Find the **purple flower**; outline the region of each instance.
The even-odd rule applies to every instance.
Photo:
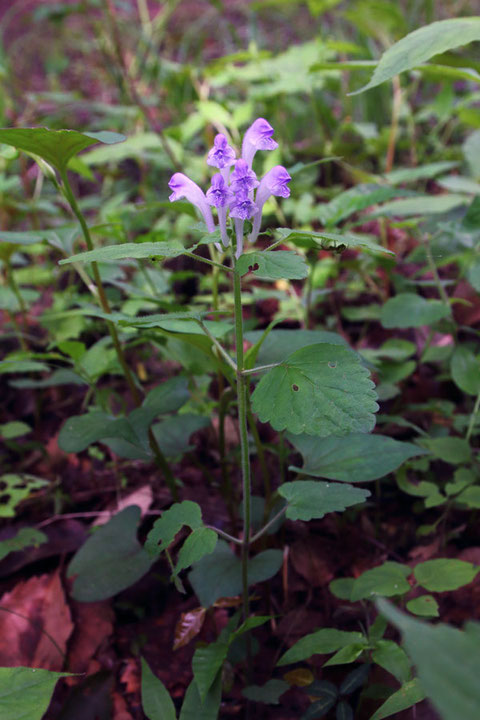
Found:
[[[245,160],[240,159],[235,163],[235,168],[231,176],[231,181],[232,187],[235,192],[245,192],[247,194],[255,188],[259,186],[259,182],[257,179],[256,173],[251,169]]]
[[[207,158],[207,164],[220,169],[226,168],[234,164],[236,155],[234,150],[228,143],[226,136],[220,133],[215,136],[214,143],[214,147],[209,152]]]
[[[258,209],[253,221],[252,233],[250,237],[250,242],[255,242],[259,233],[263,206],[268,198],[272,195],[288,198],[291,194],[287,184],[292,178],[283,166],[276,166],[265,174],[260,183],[256,196],[256,202]]]
[[[204,193],[196,183],[182,173],[175,173],[171,178],[168,184],[173,193],[168,197],[171,202],[185,198],[199,209],[205,221],[208,232],[214,232],[215,226],[210,208]]]
[[[220,173],[213,175],[211,187],[207,190],[206,197],[208,204],[218,208],[227,206],[231,203],[235,196],[226,183],[225,180]]]
[[[258,118],[245,133],[242,145],[242,157],[251,168],[254,156],[257,150],[273,150],[277,148],[278,144],[272,137],[274,131],[271,125],[263,118]]]
[[[242,220],[250,219],[258,210],[257,205],[251,200],[246,192],[238,192],[231,206],[230,216]]]

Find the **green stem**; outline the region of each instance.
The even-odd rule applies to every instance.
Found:
[[[469,441],[474,429],[476,417],[478,413],[480,406],[480,392],[479,392],[476,399],[474,407],[472,413],[470,417],[469,423],[466,435],[466,440]]]
[[[127,361],[121,345],[115,325],[107,320],[107,325],[118,360],[122,368],[124,376],[136,406],[140,406],[142,402],[142,394],[136,383]],[[78,205],[69,181],[67,172],[64,168],[60,173],[63,185],[63,192],[81,226],[82,232],[89,251],[95,248],[85,219]],[[174,477],[171,469],[157,442],[152,430],[150,428],[148,433],[150,446],[155,457],[157,464],[163,473],[168,486],[174,500],[177,500],[177,490]],[[92,270],[97,293],[97,298],[102,309],[105,313],[110,314],[111,310],[101,278],[97,263],[93,261]]]
[[[241,558],[242,562],[243,608],[244,621],[249,617],[248,567],[250,532],[251,500],[251,483],[247,423],[247,380],[243,374],[244,364],[243,339],[243,320],[241,294],[241,278],[235,267],[235,260],[232,250],[232,257],[234,265],[234,299],[235,321],[236,363],[238,417],[241,451],[241,464],[243,495],[243,537]]]

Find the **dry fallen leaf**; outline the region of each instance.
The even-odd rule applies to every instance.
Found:
[[[192,639],[198,635],[202,628],[204,623],[206,613],[206,609],[202,607],[199,607],[181,614],[180,618],[177,623],[175,629],[173,650],[176,650],[188,644]]]
[[[94,521],[93,526],[98,526],[106,523],[116,514],[120,512],[127,507],[133,505],[140,507],[142,517],[148,511],[153,501],[153,492],[150,485],[144,485],[120,500],[118,503],[108,508],[106,512],[101,515]]]
[[[112,697],[113,703],[113,709],[112,720],[133,720],[133,716],[128,712],[127,705],[123,697],[116,692],[114,692]]]
[[[114,614],[109,601],[90,603],[76,603],[74,607],[75,617],[75,628],[69,648],[69,669],[75,673],[90,673],[93,668],[91,662],[96,652],[104,640],[112,634]]]
[[[4,594],[0,600],[0,666],[26,666],[58,671],[62,670],[67,642],[73,630],[70,610],[67,604],[59,573],[34,576],[28,580],[20,582],[9,592]]]
[[[139,665],[137,660],[133,658],[129,658],[125,660],[125,665],[121,673],[120,678],[120,682],[126,686],[125,691],[127,694],[140,692],[141,680]]]

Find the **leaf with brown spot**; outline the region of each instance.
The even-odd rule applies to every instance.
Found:
[[[192,639],[198,635],[202,628],[204,623],[206,613],[206,609],[201,606],[190,611],[181,614],[180,618],[177,623],[175,629],[173,650],[176,650],[188,644]]]
[[[70,611],[60,579],[60,574],[57,572],[49,575],[33,576],[28,580],[18,583],[11,592],[5,593],[0,599],[0,666],[26,666],[58,671],[63,669],[67,642],[73,630]]]

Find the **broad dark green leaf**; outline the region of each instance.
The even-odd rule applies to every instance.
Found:
[[[0,672],[0,717],[4,720],[41,720],[49,705],[57,680],[68,675],[68,673],[53,672],[42,669],[35,669],[24,667],[1,667]]]
[[[421,296],[413,293],[401,293],[390,299],[383,305],[380,318],[382,325],[386,328],[408,328],[419,327],[427,325],[432,325],[445,318],[450,316],[450,308],[442,302],[438,300],[427,300]]]
[[[371,495],[368,490],[357,488],[346,483],[327,483],[319,481],[298,481],[285,483],[279,486],[278,493],[287,500],[286,517],[292,520],[301,520],[305,521],[322,518],[326,514],[332,512],[342,512],[348,507],[364,502]]]
[[[371,481],[385,476],[397,469],[402,463],[412,457],[424,454],[424,449],[410,443],[397,441],[387,436],[372,434],[355,433],[342,437],[315,438],[309,435],[287,435],[288,439],[303,456],[304,465],[301,469],[291,468],[306,475],[351,483]]]
[[[231,597],[240,594],[242,590],[242,576],[241,561],[224,541],[219,540],[216,545],[215,550],[198,562],[188,576],[194,590],[202,606],[208,608],[217,600],[222,597]],[[282,565],[283,559],[283,551],[270,549],[262,552],[250,559],[249,566],[249,585],[269,579],[275,575]]]
[[[480,626],[476,623],[468,623],[463,631],[441,624],[433,626],[408,616],[398,610],[386,601],[378,600],[378,606],[383,615],[402,632],[406,650],[416,666],[421,686],[432,703],[444,720],[477,720],[480,706],[480,686],[478,680],[478,669],[480,665],[480,646],[479,642]]]
[[[414,570],[414,575],[418,583],[427,590],[431,592],[439,592],[452,591],[471,583],[475,578],[480,570],[471,563],[456,559],[438,558],[418,564]]]
[[[45,128],[7,128],[0,130],[0,142],[13,146],[19,150],[25,151],[37,155],[54,167],[61,171],[65,170],[69,160],[82,150],[96,143],[110,144],[121,142],[126,138],[122,135],[108,131],[81,133],[74,130],[52,130]]]
[[[165,242],[126,243],[117,245],[106,246],[74,255],[59,261],[60,265],[77,262],[81,263],[102,262],[114,262],[124,259],[133,259],[166,257],[170,258],[177,257],[185,252],[184,246],[178,241],[173,240]]]
[[[137,528],[140,518],[140,509],[136,506],[129,506],[115,516],[107,523],[96,530],[75,555],[68,568],[68,577],[75,577],[72,596],[79,602],[93,602],[106,599],[115,595],[138,581],[150,568],[152,560],[140,545],[137,539]]]
[[[163,414],[177,411],[185,404],[190,397],[190,393],[188,389],[188,379],[183,376],[176,376],[161,383],[156,387],[150,391],[143,402],[143,407],[154,407],[158,414]]]
[[[471,458],[471,449],[469,444],[464,438],[449,436],[436,438],[422,439],[421,442],[434,456],[450,464],[456,465],[469,462]]]
[[[208,693],[212,686],[226,658],[229,646],[227,642],[216,641],[207,645],[199,647],[195,651],[192,662],[192,668],[196,684],[201,701],[204,702]]]
[[[142,708],[148,720],[176,720],[176,714],[175,707],[169,693],[161,681],[154,675],[145,659],[141,658],[141,664],[142,670],[141,687]]]
[[[288,330],[283,329],[271,330],[262,343],[257,358],[258,364],[263,365],[280,363],[295,351],[314,344],[321,343],[326,343],[340,345],[348,347],[347,343],[341,335],[329,331],[300,329]],[[245,338],[250,342],[257,343],[263,335],[263,331],[256,330],[245,333]]]
[[[366,571],[355,580],[351,596],[351,601],[355,602],[362,599],[372,599],[378,595],[388,597],[404,594],[410,590],[410,585],[406,578],[411,574],[411,568],[393,561],[389,561],[381,565]]]
[[[187,537],[180,550],[178,556],[177,563],[175,567],[175,574],[177,574],[182,570],[191,566],[205,556],[213,552],[217,542],[218,536],[213,530],[205,527],[201,527],[196,529]]]
[[[162,452],[169,458],[175,458],[194,448],[190,443],[190,438],[193,433],[206,427],[210,424],[210,419],[205,416],[184,413],[172,416],[153,426],[153,432]]]
[[[359,632],[347,632],[338,630],[331,628],[324,628],[302,638],[289,649],[280,659],[277,664],[279,666],[296,663],[309,658],[313,655],[318,654],[328,654],[350,645],[353,643],[362,641],[363,635]]]
[[[254,251],[241,255],[236,264],[236,271],[242,276],[249,272],[259,277],[272,280],[279,279],[302,279],[307,277],[308,273],[308,267],[304,259],[299,255],[292,251]]]
[[[289,684],[283,680],[272,678],[263,685],[252,685],[248,686],[242,690],[242,694],[251,701],[277,705],[281,696],[290,688]]]
[[[372,660],[394,676],[402,685],[411,679],[411,663],[403,649],[398,644],[391,640],[381,639],[376,642],[376,645],[372,653]]]
[[[406,36],[389,48],[382,56],[368,84],[351,94],[358,94],[383,83],[400,73],[413,68],[424,63],[434,56],[471,42],[480,40],[480,17],[464,17],[444,20],[427,25],[416,30]]]
[[[378,408],[373,382],[368,378],[369,374],[353,351],[338,345],[326,344],[317,344],[296,351],[277,367],[271,370],[262,377],[252,396],[252,408],[262,422],[269,422],[276,431],[286,429],[295,434],[303,433],[325,437],[329,435],[344,435],[350,432],[368,432],[373,429],[375,422],[374,414]]]
[[[354,720],[353,710],[350,704],[345,700],[341,700],[338,704],[336,710],[336,720]]]
[[[220,672],[213,685],[208,692],[204,702],[202,703],[197,685],[194,679],[187,689],[181,710],[179,720],[217,720],[220,706],[222,685]]]

